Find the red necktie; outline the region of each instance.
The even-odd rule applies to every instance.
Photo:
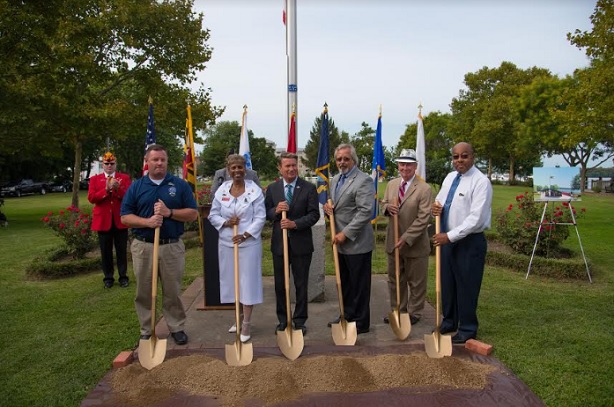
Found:
[[[405,193],[405,188],[407,184],[407,182],[405,181],[403,181],[399,188],[398,199],[399,197],[399,205],[403,201]]]

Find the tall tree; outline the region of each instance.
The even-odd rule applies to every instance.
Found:
[[[500,67],[492,69],[485,67],[474,73],[466,73],[464,82],[467,88],[460,91],[459,96],[453,99],[451,105],[453,119],[449,126],[454,134],[461,135],[465,141],[471,142],[479,156],[484,157],[488,160],[488,176],[492,174],[493,169],[500,168],[508,168],[510,183],[515,179],[515,174],[519,166],[519,159],[539,162],[540,152],[526,146],[521,140],[514,114],[515,99],[523,86],[529,84],[537,77],[550,76],[550,72],[546,69],[535,67],[524,70],[518,68],[513,63],[503,62]]]
[[[199,172],[207,176],[212,176],[217,169],[224,168],[226,164],[226,157],[231,149],[238,154],[240,137],[241,126],[238,121],[222,121],[205,130],[204,147],[199,156],[200,158]],[[248,129],[248,133],[250,140],[250,146],[253,169],[259,174],[259,178],[274,178],[277,174],[277,163],[273,146],[268,143],[265,138],[254,137],[253,132]]]
[[[322,119],[320,115],[315,118],[314,123],[310,132],[310,137],[306,144],[304,151],[306,156],[305,165],[313,172],[317,166],[317,162],[321,132]],[[349,136],[347,132],[343,132],[339,133],[339,131],[335,124],[333,119],[329,116],[328,120],[329,144],[329,153],[331,174],[335,171],[336,167],[334,159],[334,150],[339,144],[348,143],[349,141]]]
[[[146,98],[135,100],[118,99],[117,89],[132,81],[155,97],[162,84],[171,83],[186,90],[210,57],[211,51],[206,42],[209,36],[208,30],[202,28],[203,14],[193,14],[191,0],[144,0],[139,2],[118,0],[94,0],[86,2],[74,0],[52,0],[44,2],[4,2],[0,20],[2,34],[0,44],[1,62],[6,73],[0,77],[0,90],[9,95],[12,103],[0,102],[0,130],[7,141],[5,151],[16,155],[35,157],[57,155],[62,141],[68,140],[74,146],[76,170],[81,166],[85,145],[92,141],[98,145],[104,145],[107,134],[99,130],[113,127],[113,123],[123,116],[121,106],[147,106]],[[206,100],[203,105],[208,112],[205,116],[207,121],[213,121],[216,115]],[[78,206],[78,196],[76,190],[73,194],[73,205]],[[75,171],[74,182],[78,183],[79,171]],[[133,120],[143,120],[140,115],[133,115]],[[142,146],[132,154],[142,154]]]

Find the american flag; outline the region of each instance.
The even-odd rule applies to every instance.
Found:
[[[146,152],[149,146],[156,143],[156,136],[154,122],[154,112],[153,101],[150,97],[149,104],[149,111],[147,125],[146,138],[145,143],[145,147],[144,151]],[[148,165],[144,159],[143,170],[143,176],[148,175]]]

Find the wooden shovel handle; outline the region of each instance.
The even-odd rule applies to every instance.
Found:
[[[344,309],[341,282],[339,267],[339,263],[338,250],[336,243],[334,243],[334,238],[336,234],[336,229],[335,224],[334,213],[329,216],[330,220],[331,240],[333,242],[332,246],[335,272],[337,289],[339,302],[340,312],[341,319],[344,319]],[[332,207],[333,204],[331,199],[328,199],[328,204]]]
[[[160,227],[155,228],[154,236],[152,262],[152,281],[151,288],[152,286],[151,303],[151,336],[155,337],[156,314],[157,286],[158,275],[159,259],[159,249],[160,231]]]
[[[290,280],[289,271],[289,258],[288,235],[288,230],[284,228],[282,230],[283,250],[284,272],[284,279],[286,298],[285,297],[286,302],[287,326],[290,327],[291,325],[290,294],[289,289],[290,289],[289,278]],[[282,211],[282,220],[286,219],[287,215],[286,211]]]
[[[400,256],[399,249],[396,245],[399,239],[399,228],[398,213],[393,216],[394,238],[395,249],[394,247],[395,272],[396,284],[396,303],[397,311],[399,311],[400,305]],[[395,204],[398,208],[398,197],[395,200]]]
[[[441,250],[440,245],[436,245],[436,251],[435,255],[436,259],[436,282],[435,280],[436,288],[436,336],[439,336],[440,320],[441,294],[441,258]],[[435,217],[436,223],[435,230],[435,234],[439,234],[441,231],[441,219],[440,215]]]
[[[234,278],[235,282],[234,286],[235,296],[235,321],[237,329],[236,332],[237,341],[239,341],[240,333],[241,330],[240,325],[240,302],[239,298],[240,294],[239,275],[239,248],[238,243],[234,242]],[[238,233],[238,226],[236,223],[233,227],[233,236],[236,236]]]

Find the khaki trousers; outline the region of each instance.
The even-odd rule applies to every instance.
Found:
[[[185,268],[185,247],[183,241],[159,246],[159,285],[162,289],[162,312],[171,333],[184,330],[186,315],[181,299],[181,285]],[[151,300],[153,257],[153,244],[134,239],[131,245],[131,250],[134,270],[137,286],[135,306],[140,325],[140,335],[151,335]]]
[[[426,295],[428,267],[428,255],[423,257],[408,257],[400,256],[400,312],[406,312],[415,317],[421,318],[421,313],[424,307]],[[388,282],[391,308],[395,309],[397,305],[396,291],[395,259],[394,254],[388,254]]]

